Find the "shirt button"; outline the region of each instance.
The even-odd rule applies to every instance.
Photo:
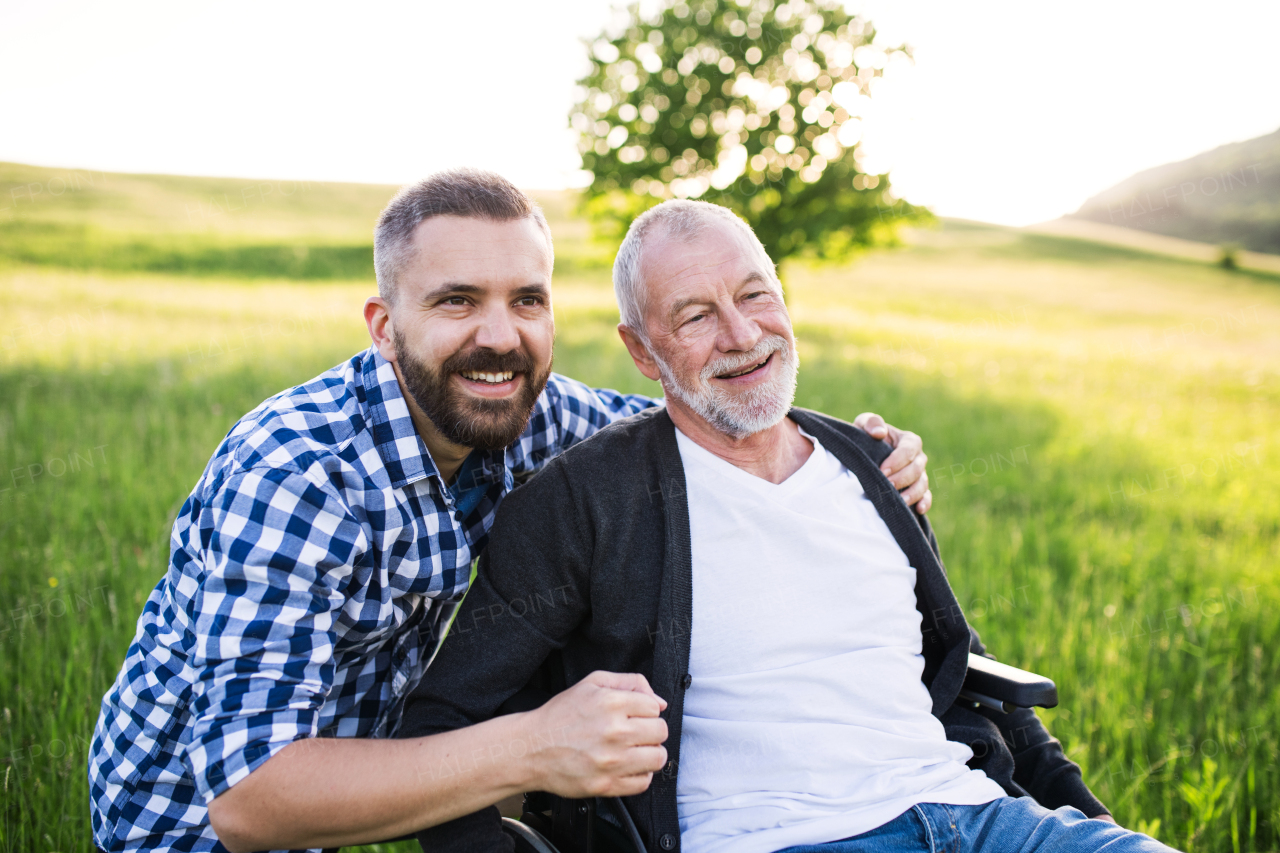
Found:
[[[671,850],[675,848],[676,844],[676,840],[674,836],[670,834],[663,834],[659,840],[659,846],[664,850]]]
[[[682,688],[687,689],[692,685],[692,676],[687,672],[683,677],[682,682]]]

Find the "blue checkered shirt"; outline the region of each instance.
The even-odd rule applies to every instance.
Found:
[[[415,687],[470,580],[470,566],[484,545],[500,500],[516,483],[563,450],[616,420],[656,404],[650,398],[594,389],[553,373],[521,438],[505,452],[473,453],[453,490],[444,484],[413,424],[391,365],[372,348],[299,387],[270,398],[239,421],[220,444],[173,525],[169,568],[148,599],[121,671],[102,703],[88,762],[94,842],[104,850],[223,851],[208,822],[206,805],[289,743],[307,737],[387,737],[398,725],[404,697]]]

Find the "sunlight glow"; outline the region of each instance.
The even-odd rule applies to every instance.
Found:
[[[105,6],[82,0],[0,6],[6,49],[0,55],[0,92],[8,118],[0,144],[0,160],[110,170],[269,178],[403,183],[443,167],[468,164],[491,168],[530,188],[578,187],[584,182],[567,117],[588,52],[613,59],[617,49],[597,36],[613,19],[607,0],[561,0],[552,15],[541,5],[499,0],[488,6],[402,3],[364,8],[323,4],[169,3],[147,0]],[[873,45],[845,55],[806,22],[785,53],[800,85],[821,90],[819,55],[829,68],[885,64],[885,47],[910,43],[916,60],[889,61],[883,78],[836,81],[830,100],[804,103],[804,113],[827,131],[812,153],[829,161],[834,146],[857,147],[865,170],[891,174],[896,195],[948,215],[1014,224],[1046,220],[1076,209],[1084,199],[1138,171],[1280,127],[1280,100],[1266,96],[1280,84],[1280,53],[1269,42],[1280,29],[1280,5],[1228,0],[1214,4],[1081,1],[1066,14],[1057,6],[1000,0],[958,5],[937,0],[869,0],[857,9],[878,31]],[[778,149],[746,161],[730,143],[712,167],[721,181],[730,162],[744,168],[796,158],[797,115],[786,104],[787,90],[752,77],[763,57],[753,49],[738,66],[733,88],[755,106],[740,117],[720,116],[730,131],[758,128],[761,114],[775,116]],[[1196,21],[1196,73],[1174,74],[1158,58],[1186,41],[1186,21]],[[572,127],[593,131],[596,150],[628,150],[628,130],[575,115]],[[643,74],[663,72],[656,50],[640,50],[618,85],[632,92]],[[681,62],[732,65],[730,58],[698,54]],[[703,135],[716,129],[709,110],[696,121]],[[614,100],[599,92],[594,106],[604,114]],[[707,103],[712,96],[689,89],[688,103]],[[640,120],[653,121],[653,106],[637,105]],[[817,169],[807,150],[798,163]],[[784,2],[775,15],[797,14]],[[977,191],[972,174],[987,176]]]

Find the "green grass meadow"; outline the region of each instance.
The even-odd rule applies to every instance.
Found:
[[[870,409],[925,436],[935,500],[933,519],[959,600],[995,654],[1057,679],[1063,703],[1041,714],[1119,821],[1182,849],[1235,852],[1280,850],[1280,584],[1280,277],[978,224],[948,222],[842,267],[789,263],[783,273],[803,355],[799,403],[848,418]],[[372,291],[371,229],[390,187],[121,175],[0,164],[0,821],[0,853],[91,850],[85,759],[100,700],[122,661],[144,599],[166,568],[168,526],[217,443],[238,417],[271,394],[306,380],[368,345],[359,308]],[[568,195],[544,195],[557,245],[557,370],[594,384],[653,394],[616,339],[608,248],[592,242]]]

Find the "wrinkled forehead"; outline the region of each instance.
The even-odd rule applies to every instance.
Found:
[[[771,283],[774,277],[759,249],[744,231],[727,222],[714,221],[705,223],[695,234],[681,235],[660,231],[646,248],[641,266],[641,278],[649,306],[662,308],[681,293],[691,288],[707,289],[734,288],[744,281],[755,277]]]

